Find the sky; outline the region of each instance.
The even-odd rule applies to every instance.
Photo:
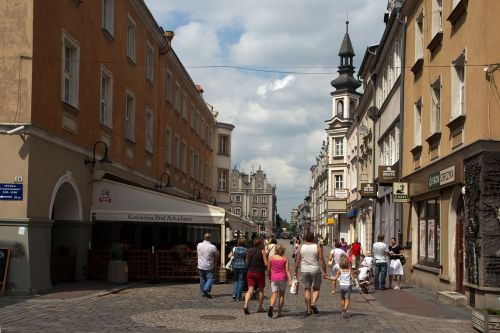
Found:
[[[326,139],[325,122],[332,117],[331,82],[337,75],[338,52],[345,33],[347,16],[350,22],[349,33],[356,55],[353,63],[358,69],[367,46],[379,43],[384,27],[383,16],[387,6],[387,0],[176,0],[144,0],[159,24],[165,30],[172,30],[176,33],[171,45],[195,83],[203,87],[205,100],[219,112],[217,121],[234,124],[235,128],[232,135],[232,165],[247,173],[258,170],[259,166],[266,174],[269,182],[276,186],[278,214],[283,218],[290,220],[290,211],[299,205],[307,195],[312,182],[310,168],[314,164],[322,143]]]

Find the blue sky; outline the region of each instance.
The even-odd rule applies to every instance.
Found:
[[[160,25],[166,30],[174,30],[173,48],[196,83],[203,86],[205,100],[219,112],[218,121],[235,124],[232,146],[232,164],[246,172],[257,170],[260,165],[272,183],[277,186],[278,213],[289,220],[291,208],[296,208],[306,195],[311,184],[310,168],[319,152],[322,142],[326,137],[324,121],[330,118],[332,106],[330,81],[335,78],[339,60],[338,51],[345,32],[345,17],[349,16],[349,31],[356,55],[354,63],[358,68],[367,46],[379,43],[384,28],[383,17],[388,0],[209,0],[144,0]],[[215,65],[239,66],[262,71],[221,68],[195,68]]]

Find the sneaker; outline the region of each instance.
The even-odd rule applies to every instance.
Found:
[[[319,311],[316,305],[314,303],[313,305],[312,303],[311,308],[314,314],[318,314],[319,312]]]
[[[237,300],[236,296],[233,295],[232,298],[233,301],[236,301]]]
[[[273,308],[271,305],[268,310],[268,315],[271,319],[273,316]]]
[[[250,313],[248,309],[249,308],[244,308],[244,313],[245,315],[249,315]]]
[[[401,288],[399,286],[395,286],[394,289],[396,290]]]
[[[211,292],[204,290],[203,292],[205,297],[210,298],[214,297],[209,293]]]

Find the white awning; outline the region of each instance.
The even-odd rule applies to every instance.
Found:
[[[145,189],[104,179],[97,182],[93,183],[93,196],[92,219],[96,221],[117,221],[155,223],[168,223],[172,224],[176,223],[191,224],[224,224],[225,210],[222,208],[204,204],[194,201],[184,199],[163,193]]]
[[[247,232],[251,233],[254,232],[258,232],[258,225],[252,221],[246,220],[239,216],[228,212],[226,212],[226,219],[227,223],[226,226],[230,228],[233,232],[239,231],[244,233]]]

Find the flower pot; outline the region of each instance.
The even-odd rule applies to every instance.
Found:
[[[500,332],[500,315],[493,315],[482,309],[472,309],[472,326],[476,329],[481,332]]]
[[[127,262],[122,260],[110,260],[108,264],[108,282],[115,283],[127,283],[128,281],[128,269]]]

